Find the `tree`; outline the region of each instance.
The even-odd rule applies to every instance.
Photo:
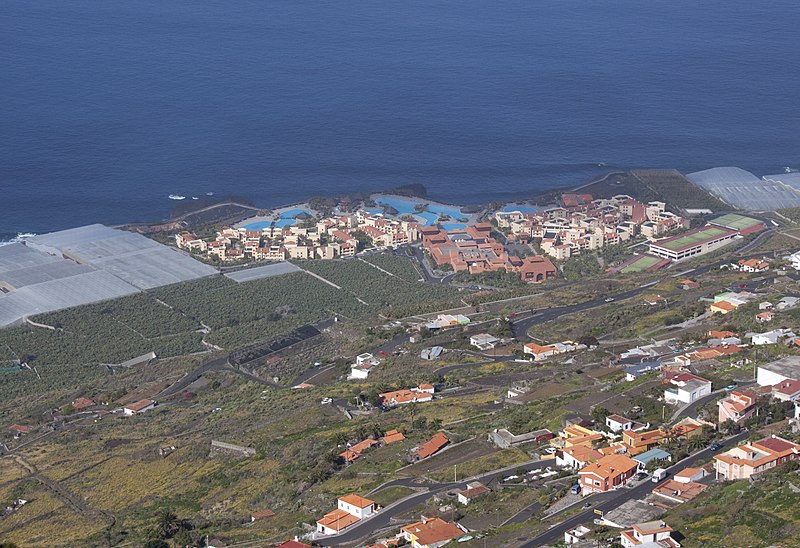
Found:
[[[611,414],[609,410],[601,406],[595,406],[591,411],[591,416],[594,421],[596,425],[605,425],[606,417]]]
[[[509,320],[502,318],[498,320],[497,329],[496,328],[497,334],[501,337],[505,337],[512,336],[513,334],[511,323]]]
[[[334,437],[334,441],[338,447],[339,446],[346,445],[350,438],[347,433],[343,431],[340,431],[335,433]]]
[[[362,250],[373,245],[372,237],[371,239],[363,230],[353,230],[350,235],[358,241],[358,251]]]
[[[694,436],[688,440],[688,448],[693,451],[699,450],[705,447],[707,441],[701,436]]]
[[[177,532],[179,521],[177,515],[169,509],[166,508],[161,510],[157,516],[156,533],[159,538],[169,538]]]

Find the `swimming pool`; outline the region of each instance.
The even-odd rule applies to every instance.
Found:
[[[430,226],[437,222],[440,215],[446,215],[455,220],[469,217],[469,215],[462,213],[460,207],[431,203],[425,200],[404,198],[392,196],[385,196],[375,200],[380,204],[389,206],[398,211],[398,215],[415,215],[425,220],[425,226]],[[415,212],[415,206],[422,203],[429,204],[426,212]],[[457,226],[453,223],[452,226]]]
[[[541,210],[537,207],[524,204],[512,203],[506,205],[501,211],[506,212],[518,211],[524,214],[527,213],[533,213]]]
[[[294,208],[281,213],[277,221],[266,220],[254,222],[243,226],[245,229],[252,230],[262,230],[273,225],[280,228],[296,224],[296,217],[301,214],[304,213],[311,215],[313,213],[309,210],[300,208]]]

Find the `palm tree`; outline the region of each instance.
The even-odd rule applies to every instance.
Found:
[[[695,451],[699,450],[705,447],[706,443],[703,437],[698,435],[699,436],[694,436],[688,440],[688,446],[690,450]]]

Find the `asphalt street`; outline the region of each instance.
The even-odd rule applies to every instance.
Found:
[[[564,532],[595,519],[595,510],[606,513],[620,506],[627,501],[645,497],[655,486],[652,482],[646,481],[630,489],[625,488],[598,496],[596,495],[587,498],[586,501],[592,503],[591,507],[555,525],[543,533],[525,542],[519,546],[526,548],[536,547],[562,540]],[[696,453],[667,469],[670,476],[692,466],[697,462],[711,457],[714,452],[707,448]],[[745,431],[720,442],[724,449],[747,438],[749,432]]]

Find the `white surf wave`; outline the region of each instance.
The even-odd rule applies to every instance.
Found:
[[[0,246],[9,245],[14,243],[18,243],[22,242],[28,238],[36,236],[36,233],[19,233],[13,237],[8,239],[4,239],[0,238]]]

